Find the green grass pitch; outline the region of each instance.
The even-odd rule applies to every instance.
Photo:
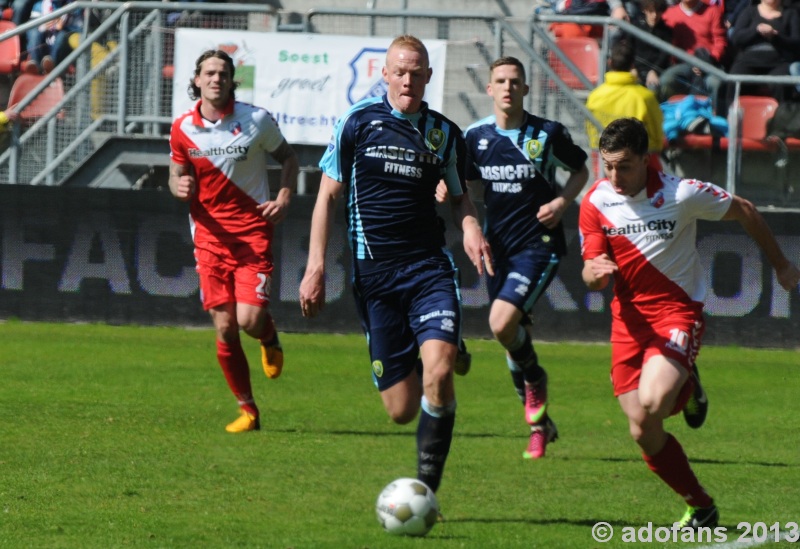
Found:
[[[212,330],[8,322],[0,323],[0,548],[89,548],[136,547],[169,548],[521,548],[669,547],[693,544],[594,542],[591,534],[594,523],[604,520],[616,528],[670,525],[682,515],[683,502],[646,469],[612,393],[608,377],[609,346],[537,342],[538,356],[550,375],[551,414],[561,434],[544,459],[532,463],[521,458],[529,434],[498,343],[487,340],[467,340],[473,356],[472,372],[456,379],[458,410],[455,436],[439,497],[445,519],[425,539],[396,538],[382,532],[373,512],[379,490],[393,478],[415,475],[415,424],[397,427],[388,420],[371,380],[365,341],[362,335],[283,334],[287,365],[279,380],[267,380],[261,371],[257,343],[245,339],[255,394],[262,411],[262,431],[238,435],[227,434],[223,428],[238,412],[216,362]],[[797,351],[705,347],[698,362],[711,405],[706,425],[694,432],[677,416],[667,426],[680,439],[702,483],[716,499],[731,543],[739,522],[800,523],[800,361]]]

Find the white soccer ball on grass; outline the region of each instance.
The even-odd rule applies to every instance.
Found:
[[[439,507],[435,494],[425,483],[417,479],[409,478],[400,478],[388,484],[377,497],[376,508],[377,519],[386,531],[393,534],[415,536],[424,536],[432,529],[438,519]]]

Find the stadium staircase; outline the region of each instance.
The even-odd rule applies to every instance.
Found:
[[[54,19],[74,9],[91,8],[105,11],[101,25],[77,38],[75,51],[42,81],[42,90],[58,78],[64,81],[65,97],[53,110],[24,128],[16,127],[6,150],[0,149],[0,182],[112,188],[145,188],[166,186],[168,160],[166,139],[171,121],[172,80],[170,76],[174,32],[177,27],[234,29],[279,32],[303,32],[364,36],[393,36],[407,31],[421,37],[448,40],[444,95],[445,113],[463,128],[491,112],[491,102],[484,90],[489,63],[499,55],[514,55],[528,64],[531,89],[526,106],[530,111],[564,122],[578,144],[589,150],[586,124],[598,124],[584,107],[585,94],[568,83],[577,79],[557,76],[549,66],[554,56],[562,56],[546,27],[560,16],[534,14],[534,9],[546,4],[546,0],[473,0],[459,4],[457,12],[448,4],[426,0],[330,0],[320,7],[318,0],[304,0],[237,3],[90,2],[79,0],[45,17]],[[319,175],[316,166],[322,147],[297,146],[302,166],[301,191],[312,192]],[[722,158],[722,163],[728,167],[729,189],[739,183],[735,160]],[[0,31],[0,42],[26,31],[33,24],[25,24],[16,29]],[[601,81],[608,42],[601,42],[598,70]],[[565,57],[559,62],[581,79],[582,72]],[[608,27],[608,17],[580,19]],[[692,169],[690,155],[683,155],[688,170]],[[775,202],[788,200],[785,191]],[[800,161],[790,156],[789,163]]]

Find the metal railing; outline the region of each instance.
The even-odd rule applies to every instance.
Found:
[[[22,108],[58,77],[66,83],[65,97],[45,116],[26,127],[16,126],[9,148],[0,154],[0,182],[54,185],[62,181],[98,149],[110,135],[167,137],[171,121],[172,80],[165,77],[163,69],[172,64],[174,30],[179,27],[258,30],[390,37],[408,31],[421,38],[442,39],[448,43],[445,83],[445,113],[463,128],[491,112],[491,102],[484,91],[490,62],[503,55],[516,55],[529,67],[531,90],[525,107],[532,112],[558,120],[567,126],[576,142],[590,152],[586,123],[602,128],[585,106],[584,101],[552,68],[547,57],[553,51],[589,91],[594,85],[559,51],[547,29],[548,23],[563,22],[598,25],[604,28],[598,67],[602,80],[609,37],[615,32],[625,32],[642,41],[657,45],[678,59],[690,63],[736,87],[736,98],[742,83],[800,84],[800,77],[766,77],[731,75],[647,34],[631,24],[607,17],[565,16],[538,13],[522,18],[441,11],[422,12],[374,9],[315,9],[303,14],[301,22],[289,21],[294,14],[265,5],[243,4],[139,2],[90,2],[81,0],[1,35],[0,41],[75,10],[105,10],[106,15],[95,29],[84,28],[76,49],[16,108]],[[727,154],[727,188],[735,191],[740,173],[741,159],[739,143],[732,138]],[[730,135],[738,136],[738,117],[731,117]]]

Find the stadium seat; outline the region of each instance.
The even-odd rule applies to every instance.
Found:
[[[19,35],[15,35],[0,42],[0,74],[14,74],[19,68],[21,52],[20,40]],[[0,20],[0,35],[17,27],[10,21]]]
[[[64,96],[64,87],[61,79],[57,78],[46,88],[27,106],[19,114],[20,120],[24,123],[29,123],[44,116],[58,104]],[[41,82],[45,79],[46,75],[23,73],[16,78],[10,91],[8,103],[10,108],[19,103]],[[64,118],[63,110],[58,113],[58,118]]]
[[[587,78],[593,85],[597,85],[599,78],[599,72],[600,54],[597,40],[589,37],[572,37],[568,38],[556,38],[555,43],[557,47]],[[548,61],[553,71],[571,88],[577,90],[586,90],[585,86],[577,76],[560,60],[555,52],[549,51]]]
[[[741,133],[741,145],[743,151],[772,152],[778,152],[780,148],[779,140],[774,137],[767,136],[767,122],[774,114],[778,104],[774,98],[765,96],[740,96],[739,101],[742,117],[739,124]],[[676,144],[677,148],[690,149],[710,149],[727,150],[729,143],[728,137],[718,137],[706,134],[683,134]],[[679,101],[686,96],[677,95],[670,97],[668,101]]]

